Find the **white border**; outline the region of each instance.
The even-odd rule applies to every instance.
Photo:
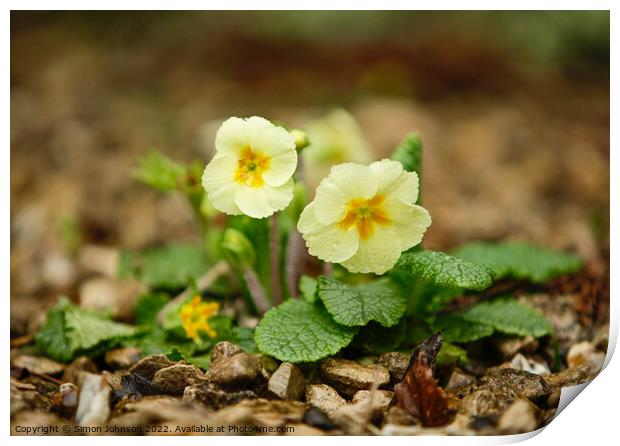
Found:
[[[3,52],[5,61],[10,58],[10,10],[45,10],[52,6],[56,9],[85,10],[113,9],[122,10],[145,9],[168,10],[200,10],[209,5],[210,9],[228,10],[277,9],[300,10],[310,9],[343,10],[381,9],[456,10],[541,10],[611,10],[611,79],[618,79],[618,10],[612,1],[555,1],[529,0],[496,2],[487,0],[416,2],[416,3],[394,0],[384,0],[379,3],[365,0],[340,2],[321,0],[299,2],[266,0],[213,2],[178,0],[173,3],[159,0],[140,1],[98,0],[86,2],[73,0],[59,0],[52,3],[48,1],[7,1],[8,7],[3,17]],[[386,441],[410,445],[413,440],[417,444],[493,444],[512,443],[530,438],[529,444],[536,445],[586,443],[608,444],[617,434],[618,383],[620,378],[620,364],[617,359],[609,362],[617,341],[618,327],[618,310],[615,295],[618,270],[617,254],[614,250],[617,244],[615,232],[611,230],[611,325],[609,354],[606,360],[606,369],[588,386],[588,391],[578,396],[577,403],[569,405],[540,435],[530,434],[502,437],[415,437],[391,437]],[[5,308],[9,306],[10,254],[10,61],[2,72],[5,102],[2,124],[8,145],[2,152],[3,181],[6,186],[0,197],[3,210],[1,243],[3,251],[1,278],[4,289]],[[297,442],[308,444],[314,443],[317,439],[306,437],[237,437],[233,439],[226,437],[175,437],[171,439],[163,437],[139,437],[152,444],[188,443],[192,444],[217,443],[244,441],[260,444],[271,442]],[[611,191],[620,191],[618,176],[618,133],[612,124],[610,152]],[[21,443],[44,442],[48,445],[84,442],[84,437],[10,437],[9,442]],[[9,341],[10,311],[5,311],[3,317],[5,327],[0,344],[5,360],[5,376],[9,376]],[[2,433],[9,436],[9,385],[2,386]],[[107,444],[111,441],[121,444],[135,443],[138,437],[92,437],[87,440],[95,444]],[[611,122],[618,118],[618,85],[611,83]],[[611,229],[617,220],[618,204],[617,194],[611,193]],[[336,444],[342,440],[338,437],[327,437],[319,441]],[[352,441],[373,444],[376,439],[364,437]]]

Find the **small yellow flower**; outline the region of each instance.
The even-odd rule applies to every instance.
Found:
[[[195,296],[193,299],[182,306],[180,312],[180,317],[187,336],[197,341],[200,339],[199,332],[206,332],[208,336],[212,338],[216,336],[217,334],[209,324],[208,319],[218,312],[220,305],[216,302],[206,302],[202,303],[200,296]]]
[[[203,185],[214,208],[229,215],[245,214],[254,218],[263,218],[287,207],[293,197],[293,182],[292,177],[297,165],[297,153],[293,136],[283,128],[276,126],[264,118],[256,117],[244,119],[234,117],[226,120],[218,130],[215,141],[216,155],[206,167],[202,179]]]
[[[366,166],[352,163],[346,163],[333,167],[328,177],[323,180],[317,189],[315,199],[302,212],[297,226],[304,238],[311,254],[325,261],[339,263],[352,272],[383,274],[395,264],[402,252],[420,243],[425,232],[431,223],[431,218],[426,209],[415,204],[419,191],[419,181],[416,173],[404,171],[400,162],[385,159]]]

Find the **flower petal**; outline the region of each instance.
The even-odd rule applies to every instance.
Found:
[[[378,192],[390,198],[397,198],[409,203],[415,203],[418,197],[419,189],[419,181],[417,173],[404,171],[400,162],[386,159],[372,163],[369,167],[376,174],[378,181]]]
[[[244,119],[235,117],[231,117],[222,123],[216,134],[215,141],[216,152],[219,154],[228,154],[238,156],[243,148],[250,144],[247,131],[247,121]]]
[[[345,212],[347,204],[350,200],[357,198],[363,198],[368,199],[373,197],[377,191],[378,184],[376,175],[366,166],[350,163],[345,163],[332,167],[329,176],[324,179],[316,190],[315,203],[315,214],[320,221],[325,224],[330,224],[335,222],[341,218]]]
[[[239,215],[241,212],[235,202],[235,194],[238,186],[234,181],[234,173],[237,163],[236,159],[233,155],[217,154],[205,168],[202,178],[202,182],[203,186],[207,192],[209,200],[215,209],[230,215]]]
[[[288,131],[281,127],[277,126],[262,118],[252,117],[247,122],[247,134],[250,140],[252,149],[263,153],[271,157],[275,157],[289,151],[295,151],[295,141],[293,137]]]
[[[358,250],[355,255],[341,264],[352,273],[368,273],[383,274],[393,267],[400,256],[401,252],[401,244],[398,236],[392,229],[379,226],[376,226],[372,237],[366,240],[360,241]]]
[[[235,198],[235,203],[244,214],[254,218],[264,218],[270,216],[275,212],[283,209],[288,206],[293,197],[293,182],[291,178],[289,181],[281,186],[277,187],[273,187],[266,185],[262,187],[258,187],[240,186],[237,190]]]
[[[420,243],[426,230],[431,224],[432,220],[430,215],[426,209],[420,206],[410,204],[402,200],[396,199],[391,199],[385,202],[386,210],[392,221],[390,228],[395,232],[402,245],[401,249],[404,251]]]
[[[335,224],[325,225],[315,216],[315,204],[311,202],[303,211],[300,217],[297,227],[302,234],[311,255],[315,256],[325,261],[337,263],[345,261],[355,254],[358,248],[359,242],[359,237],[356,230],[344,230],[340,228]]]
[[[297,152],[293,148],[292,150],[288,150],[270,159],[269,168],[263,173],[263,177],[266,183],[275,187],[280,186],[290,179],[295,171],[297,166]]]

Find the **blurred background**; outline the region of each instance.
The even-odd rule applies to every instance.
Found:
[[[434,219],[424,243],[433,249],[449,249],[471,239],[516,238],[552,247],[577,251],[591,264],[603,269],[608,262],[609,224],[609,12],[18,12],[11,13],[11,272],[12,333],[19,334],[33,308],[45,306],[61,292],[74,293],[82,261],[92,253],[83,247],[104,246],[138,249],[167,242],[197,239],[191,211],[181,197],[153,192],[130,177],[139,157],[154,148],[180,161],[210,160],[216,128],[225,117],[258,115],[308,129],[315,146],[307,149],[306,165],[309,181],[318,182],[331,163],[352,159],[363,162],[387,156],[409,131],[418,131],[425,143],[423,187],[425,204]]]

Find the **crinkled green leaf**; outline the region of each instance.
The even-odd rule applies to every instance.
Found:
[[[304,275],[302,275],[300,279],[299,285],[300,291],[302,295],[305,300],[311,303],[315,302],[316,298],[317,283],[317,279]]]
[[[75,308],[70,308],[65,313],[65,325],[70,345],[73,351],[86,350],[93,348],[103,342],[132,336],[137,333],[136,327],[126,324],[118,323],[102,317],[93,312],[86,311]]]
[[[123,339],[136,335],[138,331],[136,327],[111,321],[101,314],[91,311],[82,309],[72,304],[66,299],[62,299],[59,304],[49,311],[47,321],[36,335],[35,339],[38,347],[51,357],[60,361],[67,362],[79,354],[90,356],[96,356],[104,345],[116,344]]]
[[[437,318],[432,325],[434,331],[441,331],[443,339],[449,342],[465,343],[474,341],[492,335],[494,331],[493,326],[485,323],[465,319],[462,314],[451,314]]]
[[[65,328],[65,320],[64,311],[59,305],[52,308],[48,312],[46,322],[36,334],[35,339],[37,347],[46,353],[50,357],[62,362],[69,362],[73,356],[73,351],[69,342]]]
[[[512,298],[499,298],[492,301],[478,303],[468,308],[461,316],[466,320],[474,323],[490,325],[498,331],[508,334],[523,336],[531,335],[535,337],[540,337],[551,333],[553,329],[550,323],[535,309],[527,305],[520,303]]]
[[[133,277],[138,279],[154,288],[176,289],[183,288],[203,275],[210,267],[206,252],[199,246],[188,244],[180,244],[178,245],[171,245],[150,249],[140,253],[123,252],[118,273],[120,277]]]
[[[491,243],[483,242],[477,242],[465,245],[459,248],[453,255],[487,266],[495,272],[497,278],[509,277],[529,280],[536,283],[544,282],[558,275],[571,273],[577,271],[581,265],[579,257],[573,254],[556,252],[552,250],[518,242]]]
[[[364,326],[371,321],[375,321],[385,327],[391,327],[398,323],[404,314],[406,309],[407,301],[398,288],[387,279],[379,280],[354,286],[349,285],[332,278],[321,277],[318,281],[316,294],[323,302],[327,310],[337,323],[348,326]]]
[[[428,251],[402,253],[394,269],[400,270],[434,285],[449,288],[459,288],[478,291],[484,290],[492,284],[493,272],[485,266],[440,252]]]
[[[302,300],[289,300],[279,306],[270,310],[266,313],[256,329],[255,340],[260,351],[281,360],[295,363],[315,361],[334,354],[350,343],[358,329],[337,324],[319,303],[312,304]]]

